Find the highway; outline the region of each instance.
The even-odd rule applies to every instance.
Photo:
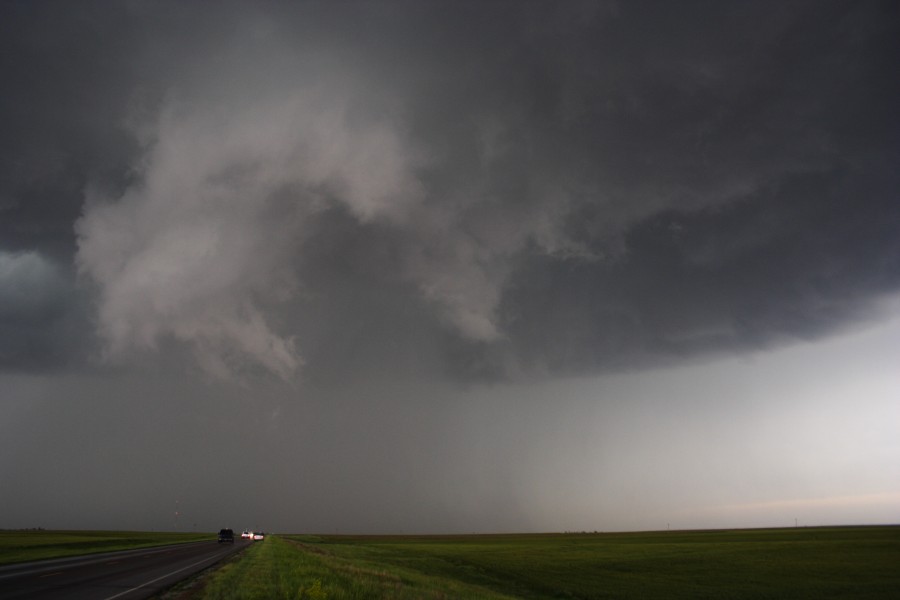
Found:
[[[0,599],[26,598],[31,599],[102,600],[129,600],[146,599],[199,572],[251,543],[237,538],[234,543],[220,544],[215,541],[192,543],[16,564],[0,567]]]

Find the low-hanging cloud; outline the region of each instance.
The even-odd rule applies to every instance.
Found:
[[[514,267],[511,259],[530,243],[552,251],[569,248],[562,230],[566,194],[558,194],[559,203],[546,203],[525,188],[519,206],[509,207],[507,193],[491,184],[492,162],[502,160],[502,146],[515,144],[515,128],[498,116],[460,125],[474,141],[473,158],[484,166],[486,173],[452,172],[461,144],[444,147],[444,134],[413,136],[411,129],[433,127],[431,109],[424,111],[413,89],[390,87],[358,66],[346,67],[327,55],[311,62],[293,42],[281,40],[276,27],[268,43],[287,53],[276,76],[253,75],[261,65],[246,58],[167,93],[158,107],[130,119],[130,126],[143,148],[133,168],[133,183],[116,195],[89,188],[82,218],[76,223],[78,271],[98,285],[97,327],[109,361],[139,349],[155,349],[167,338],[187,343],[206,372],[223,377],[248,362],[288,379],[302,363],[302,341],[274,324],[280,305],[302,311],[304,283],[295,270],[305,238],[317,228],[318,216],[329,210],[344,210],[360,227],[373,226],[387,230],[399,248],[396,263],[387,267],[409,283],[434,310],[436,319],[465,339],[489,343],[503,337],[495,318],[504,283]],[[250,90],[230,83],[251,78],[258,84]]]
[[[503,283],[510,270],[509,258],[549,226],[543,210],[517,215],[482,210],[482,190],[471,190],[466,198],[428,198],[416,170],[429,168],[427,147],[404,138],[402,126],[386,120],[351,120],[352,106],[333,99],[349,92],[327,90],[290,90],[284,97],[269,94],[238,107],[168,101],[157,121],[143,131],[148,146],[137,168],[136,181],[117,199],[90,191],[84,213],[77,223],[79,271],[99,285],[98,332],[106,344],[105,357],[112,359],[136,348],[153,349],[167,336],[189,344],[201,365],[210,374],[223,377],[247,360],[287,379],[303,362],[293,338],[272,328],[265,310],[296,298],[302,284],[292,267],[308,230],[315,228],[318,214],[336,207],[347,212],[361,226],[372,223],[393,231],[405,249],[396,268],[459,334],[468,339],[490,341],[499,336],[494,317]]]
[[[118,199],[89,196],[83,217],[76,224],[79,246],[77,261],[80,271],[99,285],[98,330],[106,345],[106,357],[115,357],[133,348],[154,348],[167,336],[189,343],[205,371],[223,376],[246,360],[286,378],[303,362],[291,336],[276,332],[265,316],[265,307],[293,298],[299,285],[290,266],[308,220],[333,202],[339,202],[360,220],[399,218],[406,204],[416,202],[418,190],[405,149],[390,124],[377,122],[354,125],[348,121],[346,107],[301,89],[282,97],[264,96],[241,108],[169,100],[151,127],[147,150],[138,168],[137,181]]]

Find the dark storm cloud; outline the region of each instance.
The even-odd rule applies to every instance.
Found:
[[[627,233],[621,258],[611,263],[545,259],[532,261],[512,278],[501,312],[510,316],[505,328],[530,365],[568,372],[681,360],[687,356],[725,350],[758,349],[787,341],[814,339],[848,322],[875,317],[870,301],[895,292],[900,278],[900,238],[897,234],[898,204],[888,190],[897,183],[877,181],[864,191],[855,186],[866,178],[803,176],[723,209],[665,212],[635,224]]]
[[[880,297],[898,291],[898,184],[898,8],[890,3],[335,3],[189,5],[134,2],[84,5],[15,3],[5,4],[2,118],[1,251],[32,252],[64,265],[74,262],[97,293],[96,329],[111,360],[176,341],[216,376],[252,365],[290,379],[302,366],[311,379],[384,373],[448,373],[465,378],[615,369],[820,336],[862,317]]]
[[[898,208],[900,8],[893,2],[128,2],[2,2],[0,6],[0,488],[4,527],[185,528],[172,520],[175,507],[199,530],[252,527],[283,531],[531,531],[785,524],[823,501],[881,498],[877,512],[859,506],[851,518],[804,513],[810,522],[883,522],[897,496],[897,357],[900,220]]]
[[[4,2],[0,41],[4,92],[0,98],[0,245],[7,250],[38,250],[69,261],[75,245],[72,224],[82,209],[84,188],[91,176],[121,177],[134,144],[120,127],[129,93],[127,89],[132,32],[121,28],[113,8],[86,4],[69,13],[64,3]]]

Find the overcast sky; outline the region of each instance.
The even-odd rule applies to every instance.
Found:
[[[900,522],[900,4],[891,1],[699,2],[22,2],[0,5],[0,528],[219,529],[360,533],[588,531]]]

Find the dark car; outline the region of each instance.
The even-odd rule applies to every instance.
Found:
[[[232,529],[220,529],[218,536],[218,543],[224,543],[222,542],[230,543],[234,543],[234,534]]]

